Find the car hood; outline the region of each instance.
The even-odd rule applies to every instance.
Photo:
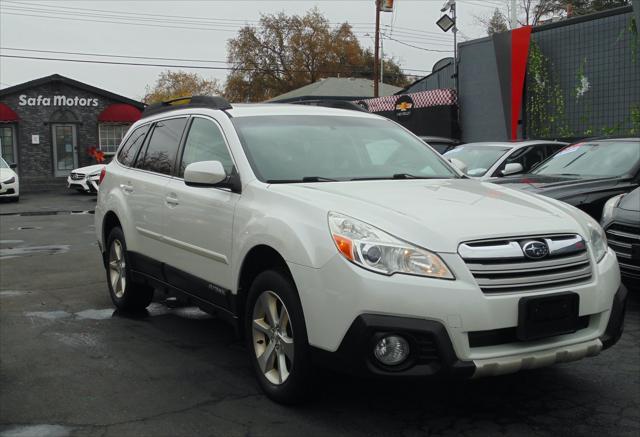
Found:
[[[631,211],[640,211],[640,188],[637,188],[623,197],[617,207],[620,209]]]
[[[106,166],[103,164],[94,164],[96,165],[92,165],[74,169],[72,172],[77,173],[90,174],[99,171],[100,171]]]
[[[342,213],[371,224],[398,237],[435,251],[446,252],[456,252],[459,244],[465,241],[498,237],[541,234],[578,232],[585,235],[577,217],[583,213],[554,200],[523,193],[502,186],[466,179],[451,179],[447,180],[420,180],[366,181],[271,185],[270,189],[285,195],[299,198],[311,206]]]
[[[12,177],[17,177],[15,173],[12,169],[8,168],[0,168],[0,183],[11,178]]]

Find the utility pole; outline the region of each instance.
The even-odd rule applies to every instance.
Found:
[[[384,58],[383,41],[384,37],[381,37],[380,40],[380,87],[380,91],[384,93],[383,87],[384,81]]]
[[[516,29],[518,24],[517,19],[517,17],[516,0],[510,0],[510,29]]]
[[[373,69],[374,77],[374,97],[379,97],[379,72],[378,68],[379,56],[380,32],[380,0],[375,0],[376,6],[376,14],[375,37],[374,62],[374,71]]]

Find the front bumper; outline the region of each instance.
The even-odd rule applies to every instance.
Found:
[[[11,183],[4,183],[0,182],[0,197],[4,198],[7,197],[19,197],[19,192],[18,183],[19,182],[15,181]]]
[[[559,346],[528,353],[465,361],[457,357],[446,329],[441,323],[420,319],[370,314],[360,315],[352,324],[337,350],[332,352],[312,347],[314,362],[322,366],[356,375],[375,377],[429,377],[434,376],[464,378],[474,378],[507,374],[523,370],[549,366],[554,364],[579,360],[583,358],[598,355],[600,351],[614,345],[622,335],[627,293],[626,289],[622,284],[615,295],[607,328],[601,337],[578,343]],[[379,364],[373,354],[374,345],[379,338],[391,334],[400,335],[408,341],[411,352],[405,362],[395,367],[389,367]]]
[[[82,179],[72,179],[71,176],[68,176],[67,181],[67,185],[69,189],[81,190],[90,193],[97,193],[98,189],[98,182],[99,176],[95,177],[86,177]]]
[[[468,367],[467,363],[477,363],[482,368],[497,367],[495,371],[482,370],[484,374],[498,374],[507,372],[512,368],[528,368],[595,354],[609,343],[604,336],[615,306],[614,299],[620,287],[620,272],[614,252],[609,250],[600,263],[592,260],[593,270],[591,280],[565,287],[559,286],[543,290],[492,294],[484,294],[458,254],[440,254],[456,276],[456,280],[442,280],[403,275],[384,276],[357,267],[338,255],[320,268],[316,269],[292,263],[288,265],[300,294],[310,345],[318,350],[318,356],[340,352],[344,344],[359,344],[368,340],[351,341],[346,338],[354,331],[359,332],[370,328],[358,328],[361,317],[373,315],[415,320],[439,327],[423,330],[439,338],[443,334],[447,340],[437,340],[439,354],[455,358],[445,360],[436,367],[451,368]],[[518,323],[518,305],[521,298],[528,296],[543,296],[568,291],[578,294],[580,325],[575,332],[531,341],[521,342],[514,338]],[[413,371],[426,375],[438,373],[435,367],[429,365]],[[553,353],[553,359],[544,356]],[[357,366],[361,371],[364,363]]]

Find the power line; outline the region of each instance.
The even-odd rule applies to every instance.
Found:
[[[110,61],[106,61],[86,59],[75,59],[52,57],[46,57],[19,55],[9,55],[0,53],[0,57],[8,58],[34,60],[68,62],[79,63],[112,65],[157,67],[172,68],[202,69],[209,70],[238,71],[251,71],[277,73],[308,73],[308,70],[287,70],[271,68],[222,67],[217,66],[213,66],[177,64],[164,64],[136,62]],[[316,73],[325,74],[344,74],[344,71],[319,71]],[[431,72],[431,70],[426,70],[407,68],[401,68],[401,70],[423,72]],[[350,67],[351,70],[363,72],[369,71],[364,67]],[[33,50],[40,52],[51,52],[56,53],[53,51],[47,51]],[[113,55],[116,57],[126,58],[126,56]],[[149,58],[152,59],[162,59],[160,58]],[[110,55],[101,55],[105,57]],[[203,61],[206,62],[214,62],[212,61]]]
[[[403,45],[421,50],[430,52],[447,53],[451,53],[454,51],[452,50],[445,50],[431,49],[423,47],[416,46],[396,39],[386,35],[383,35],[384,38],[387,39],[391,40]]]
[[[215,18],[188,16],[145,13],[122,13],[101,9],[58,6],[51,6],[39,4],[35,5],[23,2],[8,0],[3,2],[18,6],[10,6],[4,8],[15,11],[27,11],[39,13],[58,14],[62,12],[73,15],[85,17],[95,17],[97,14],[89,14],[75,11],[96,12],[102,16],[109,18],[130,21],[141,20],[155,22],[166,22],[165,18],[168,18],[175,22],[182,21],[181,24],[191,24],[209,26],[238,26],[241,24],[233,24],[230,22],[243,23],[260,23],[260,20],[237,19],[225,18]],[[446,36],[437,32],[433,32],[399,26],[395,26],[395,30],[402,31],[402,33],[413,34],[425,38],[432,35],[436,37]],[[330,24],[348,24],[353,28],[360,28],[364,27],[370,29],[374,23],[364,22],[347,22],[330,22]]]
[[[157,57],[109,54],[83,52],[61,51],[38,49],[17,48],[11,47],[0,47],[0,50],[46,53],[60,54],[75,55],[101,57],[137,59],[159,60],[168,61],[191,62],[218,63],[228,64],[228,61],[214,60],[195,59],[175,58]]]

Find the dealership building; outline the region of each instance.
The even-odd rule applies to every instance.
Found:
[[[21,186],[34,188],[62,184],[72,169],[97,163],[91,150],[102,150],[106,156],[114,154],[123,136],[131,124],[140,118],[144,103],[59,75],[55,74],[0,90],[0,152],[5,161],[17,164],[17,171],[21,179]]]

